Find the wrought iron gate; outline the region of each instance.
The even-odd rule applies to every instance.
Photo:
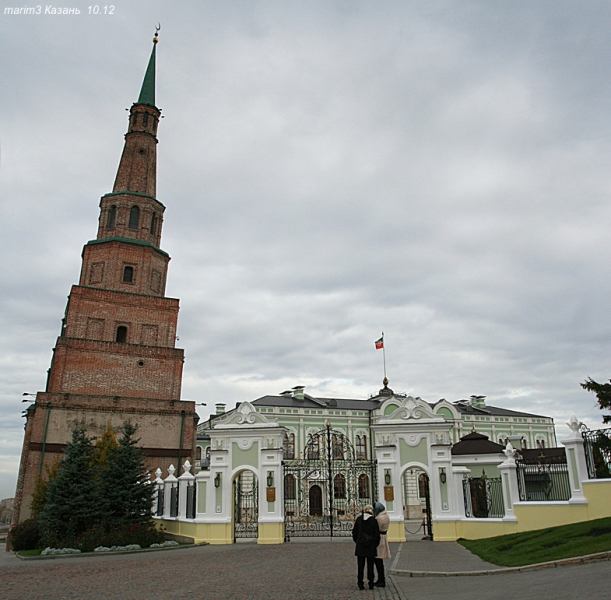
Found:
[[[242,471],[234,478],[234,541],[239,538],[258,538],[258,480],[252,471]]]
[[[376,461],[367,460],[365,456],[357,456],[353,446],[343,432],[331,429],[328,423],[326,428],[310,436],[306,445],[302,459],[283,461],[285,541],[290,541],[291,537],[321,536],[346,537],[351,535],[354,522],[366,505],[372,504],[378,496]]]

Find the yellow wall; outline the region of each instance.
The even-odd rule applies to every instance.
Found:
[[[284,543],[284,523],[259,523],[258,530],[258,537],[257,544],[280,544]]]
[[[587,500],[587,505],[581,505],[540,503],[516,504],[513,509],[518,522],[504,522],[500,520],[486,519],[466,519],[454,521],[434,521],[433,531],[435,541],[454,541],[459,538],[470,539],[478,539],[569,524],[611,516],[611,480],[600,480],[596,482],[583,482],[584,494]]]
[[[207,542],[211,544],[229,544],[233,543],[233,531],[232,524],[204,523],[200,523],[184,522],[172,520],[156,519],[155,523],[158,529],[162,526],[167,533],[177,536],[181,536],[194,543]]]
[[[391,522],[387,533],[388,541],[391,542],[405,542],[406,540],[404,522]]]

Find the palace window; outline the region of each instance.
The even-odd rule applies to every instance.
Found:
[[[196,465],[199,466],[201,465],[202,454],[202,450],[201,446],[197,446],[196,449]]]
[[[112,205],[109,210],[107,220],[107,228],[115,228],[116,217],[116,213],[117,209],[116,205]]]
[[[367,456],[366,435],[356,435],[356,460],[366,460]]]
[[[296,499],[296,480],[295,476],[291,474],[286,474],[284,480],[284,495],[285,499],[293,500]]]
[[[367,475],[363,473],[359,476],[358,483],[358,489],[359,499],[366,499],[370,497],[369,490],[369,479]]]
[[[308,435],[307,452],[306,450],[307,459],[312,460],[320,460],[320,453],[319,438],[318,436],[314,437],[310,434]]]
[[[335,460],[344,460],[343,438],[337,434],[333,434],[332,441],[332,458]]]
[[[134,282],[133,281],[134,269],[132,266],[125,266],[124,269],[123,278],[123,282],[130,283]]]
[[[295,459],[295,436],[293,432],[289,434],[285,434],[284,439],[283,449],[284,459]]]
[[[345,478],[343,474],[337,474],[334,479],[334,499],[346,499],[346,482]]]
[[[117,329],[116,336],[116,342],[119,343],[126,343],[127,341],[127,327],[123,326],[119,326]]]
[[[140,210],[138,206],[132,206],[130,213],[129,224],[129,228],[134,230],[138,229],[139,222]]]

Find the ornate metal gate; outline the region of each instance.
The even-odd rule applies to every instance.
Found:
[[[234,542],[239,538],[258,538],[258,481],[255,475],[250,471],[242,471],[234,478]]]
[[[283,461],[285,533],[285,542],[292,537],[319,536],[346,537],[351,535],[354,522],[367,504],[373,504],[377,496],[377,463],[361,455],[357,456],[353,446],[343,432],[331,429],[328,423],[326,428],[310,436],[306,445],[302,459]]]

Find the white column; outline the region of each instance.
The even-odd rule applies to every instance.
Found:
[[[560,442],[566,447],[567,465],[571,490],[571,495],[570,504],[588,504],[584,495],[582,481],[588,479],[587,467],[584,446],[584,442],[580,432],[580,423],[574,414],[568,424],[572,434]]]
[[[214,514],[214,485],[211,478],[211,474],[209,470],[200,470],[195,477],[195,485],[197,485],[196,506],[196,519],[201,522],[205,521],[206,518]],[[203,507],[203,513],[199,508]]]
[[[187,489],[189,485],[194,485],[195,476],[190,473],[192,466],[188,460],[186,460],[183,467],[184,473],[178,478],[179,492],[179,496],[178,519],[187,519]]]
[[[155,471],[156,478],[153,483],[154,483],[156,492],[154,498],[152,512],[154,516],[163,516],[161,515],[157,515],[157,511],[159,504],[159,498],[163,496],[164,492],[164,488],[165,484],[162,478],[161,479],[162,472],[160,468]]]
[[[499,465],[499,470],[501,474],[502,490],[505,513],[504,521],[517,521],[514,511],[514,504],[520,501],[517,477],[517,467],[515,459],[516,451],[509,441],[504,451],[507,458],[504,462]]]
[[[177,478],[174,476],[175,468],[172,464],[168,469],[169,474],[166,478],[164,482],[164,513],[163,517],[166,519],[172,518],[170,517],[171,505],[171,490],[177,486]]]
[[[464,519],[465,515],[463,484],[464,478],[469,476],[471,472],[467,467],[461,466],[452,467],[451,479],[448,480],[448,491],[449,495],[452,499],[450,502],[450,513],[447,518]]]

